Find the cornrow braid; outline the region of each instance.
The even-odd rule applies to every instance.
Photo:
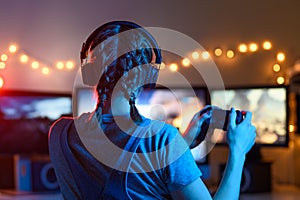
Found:
[[[119,21],[114,22],[110,22],[101,26],[94,31],[83,45],[81,53],[81,60],[85,59],[89,51],[93,50],[93,51],[97,50],[97,67],[102,68],[102,73],[96,88],[98,95],[98,99],[96,109],[99,120],[101,121],[102,114],[108,112],[111,106],[111,95],[117,83],[122,77],[127,76],[129,71],[135,67],[150,63],[152,60],[153,52],[156,54],[157,62],[161,62],[160,50],[155,46],[157,46],[156,42],[148,32],[137,24],[131,22]],[[139,113],[135,105],[136,95],[135,91],[132,88],[140,83],[141,80],[130,79],[132,83],[126,86],[128,90],[124,93],[129,102],[130,108],[130,115],[133,121],[138,123],[142,121],[142,117]],[[125,38],[120,38],[122,39],[111,37],[120,33],[132,29],[137,29],[135,33],[129,35]],[[132,50],[118,57],[119,50],[124,47],[128,47]]]
[[[136,97],[134,93],[133,92],[129,101],[130,107],[130,113],[131,119],[133,119],[135,123],[139,124],[142,123],[143,119],[135,105],[135,103]]]

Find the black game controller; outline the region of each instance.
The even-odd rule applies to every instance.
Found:
[[[200,144],[205,138],[209,128],[210,127],[213,129],[221,129],[225,131],[227,131],[228,124],[229,120],[229,115],[231,111],[229,110],[215,109],[209,108],[201,111],[200,115],[205,114],[203,113],[207,112],[212,109],[212,117],[205,120],[201,126],[201,130],[196,139],[197,143]],[[238,124],[242,122],[245,116],[246,112],[244,111],[236,110],[236,124]]]

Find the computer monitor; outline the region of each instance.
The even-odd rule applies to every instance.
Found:
[[[2,90],[0,94],[0,153],[13,154],[48,154],[48,132],[50,127],[53,122],[62,116],[71,116],[72,110],[71,106],[72,102],[71,95],[65,94],[47,93],[26,91]]]
[[[183,132],[192,118],[194,114],[202,109],[206,105],[207,101],[207,90],[204,88],[193,88],[189,89],[185,88],[173,88],[169,89],[160,87],[162,88],[148,89],[144,89],[141,93],[137,98],[136,102],[136,106],[140,114],[148,118],[157,120],[161,120],[171,124],[177,128],[181,132]],[[96,106],[97,100],[97,94],[94,88],[86,87],[76,89],[75,108],[76,114],[79,115],[86,112],[90,112],[94,110]],[[205,143],[192,150],[195,159],[199,164],[203,164],[208,162],[207,151]]]
[[[80,88],[76,88],[75,93],[74,103],[74,116],[79,116],[84,113],[88,112],[92,112],[96,108],[97,100],[97,94],[95,89],[91,87],[78,87]]]
[[[137,99],[136,106],[141,115],[151,119],[164,121],[172,125],[178,129],[182,133],[184,132],[192,118],[197,112],[204,108],[207,103],[207,92],[206,88],[157,88],[145,90],[141,93]],[[204,141],[202,144],[191,150],[193,155],[195,159],[198,164],[204,164],[208,163],[208,157],[207,146]]]
[[[248,110],[252,112],[252,121],[256,128],[257,137],[256,138],[256,144],[262,146],[278,146],[287,147],[289,139],[288,128],[288,88],[284,86],[266,86],[262,87],[228,88],[224,90],[211,90],[210,93],[211,104],[227,110],[233,107],[240,110]],[[226,136],[222,130],[216,130],[212,138],[213,142],[220,144],[226,143]]]

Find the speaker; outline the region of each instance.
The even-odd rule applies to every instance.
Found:
[[[9,156],[0,156],[0,178],[1,176],[0,185],[0,189],[12,189],[18,191],[31,191],[35,192],[50,191],[58,191],[59,188],[54,170],[51,163],[48,155],[37,155],[33,156],[15,155]]]
[[[59,189],[58,183],[56,177],[52,163],[51,164],[50,160],[48,156],[46,157],[35,157],[31,158],[31,177],[32,191],[54,191]]]
[[[272,188],[271,179],[271,163],[269,162],[254,161],[252,162],[246,162],[243,169],[241,182],[240,191],[242,193],[256,193],[271,192]],[[222,178],[226,165],[227,164],[221,164],[220,167],[220,179]]]

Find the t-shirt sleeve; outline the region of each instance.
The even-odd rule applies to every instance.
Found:
[[[175,154],[178,154],[176,158],[178,158],[168,164],[165,168],[164,175],[165,173],[165,178],[169,191],[173,191],[177,189],[181,188],[191,183],[200,177],[202,174],[196,163],[188,146],[186,142],[181,135],[177,130],[173,130],[170,137],[172,138],[170,142],[169,143],[169,149],[171,149],[167,153],[173,155],[170,157],[174,157]],[[176,152],[178,153],[173,153]]]

